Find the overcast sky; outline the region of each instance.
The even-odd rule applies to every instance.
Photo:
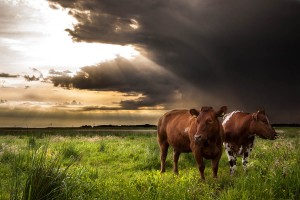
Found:
[[[135,124],[146,123],[155,124],[160,116],[168,110],[176,108],[197,108],[208,105],[218,108],[227,104],[229,111],[240,110],[248,112],[255,112],[257,108],[265,108],[272,123],[300,123],[300,83],[299,79],[300,31],[300,0],[247,0],[243,1],[229,0],[144,0],[140,1],[132,0],[48,0],[1,0],[0,6],[0,126],[79,126],[85,124]]]

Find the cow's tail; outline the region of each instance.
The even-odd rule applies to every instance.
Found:
[[[161,119],[158,120],[157,129],[157,135],[158,133],[158,136],[161,131],[162,126],[163,116],[159,118]]]

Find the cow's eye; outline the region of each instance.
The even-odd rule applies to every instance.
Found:
[[[213,122],[213,120],[209,119],[206,121],[208,124],[212,124]]]

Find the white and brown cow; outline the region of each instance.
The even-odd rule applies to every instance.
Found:
[[[253,147],[255,136],[259,136],[261,138],[274,140],[277,135],[275,131],[272,127],[266,114],[264,110],[258,110],[257,112],[251,113],[247,113],[239,111],[235,111],[228,114],[224,116],[222,125],[224,129],[224,141],[225,151],[227,155],[230,166],[230,174],[233,175],[236,168],[236,162],[237,156],[243,156],[242,160],[242,164],[245,171],[248,161],[249,157]]]

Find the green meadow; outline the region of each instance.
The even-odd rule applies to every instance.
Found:
[[[156,138],[156,130],[152,128],[143,129],[139,128],[129,130],[125,128],[89,129],[60,129],[56,128],[48,129],[0,129],[0,199],[24,199],[28,200],[45,199],[105,199],[110,200],[131,199],[170,199],[174,200],[197,199],[300,199],[300,128],[277,127],[280,137],[276,140],[272,141],[256,138],[255,145],[249,161],[247,172],[242,169],[240,156],[238,159],[237,170],[234,176],[230,176],[228,162],[224,151],[219,166],[218,179],[212,178],[212,171],[210,161],[206,160],[206,167],[205,171],[206,181],[201,181],[197,167],[192,154],[181,154],[179,162],[179,175],[174,175],[172,171],[172,148],[169,149],[166,173],[160,174],[159,148]]]

